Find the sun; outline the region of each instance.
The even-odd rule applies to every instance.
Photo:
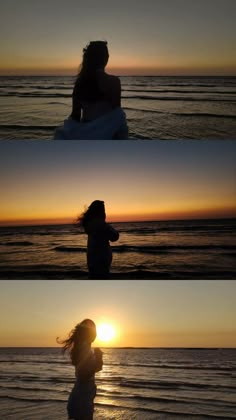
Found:
[[[104,323],[97,326],[97,336],[100,341],[107,342],[111,341],[114,337],[115,335],[115,331],[113,327],[109,324],[106,324]]]

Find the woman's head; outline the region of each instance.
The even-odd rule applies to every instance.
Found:
[[[98,219],[105,221],[106,217],[105,208],[104,202],[99,200],[94,200],[96,201],[93,201],[85,212],[79,218],[79,223],[86,229],[88,223],[93,220]]]
[[[91,41],[83,50],[83,52],[82,71],[91,72],[95,71],[99,69],[104,69],[107,64],[109,57],[109,55],[106,41]]]
[[[79,72],[76,79],[74,88],[73,93],[73,103],[76,103],[76,101],[96,101],[105,95],[100,91],[97,80],[97,70],[104,70],[106,65],[108,61],[109,55],[106,41],[91,41],[83,50],[83,57]]]
[[[85,342],[90,344],[95,340],[96,336],[96,326],[94,322],[92,320],[88,319],[84,319],[81,323],[77,324],[75,328],[76,333],[76,337],[79,342]]]
[[[63,344],[63,349],[64,353],[67,349],[69,351],[73,365],[77,363],[79,356],[80,349],[82,344],[86,343],[87,344],[91,344],[95,340],[96,336],[96,325],[92,320],[88,319],[84,319],[83,321],[76,325],[69,335],[67,339],[63,340],[56,339],[59,344]]]

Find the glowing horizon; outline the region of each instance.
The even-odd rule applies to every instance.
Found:
[[[65,338],[76,324],[86,318],[94,320],[97,326],[101,323],[108,323],[114,327],[116,334],[112,340],[106,344],[97,339],[93,342],[94,347],[201,347],[236,348],[236,333],[235,324],[236,308],[235,301],[236,283],[229,280],[197,280],[193,281],[175,280],[153,280],[137,281],[131,280],[121,281],[61,280],[56,282],[52,280],[36,280],[31,282],[26,280],[8,281],[1,280],[0,285],[1,289],[0,300],[0,316],[6,321],[0,325],[0,347],[57,347],[56,337]]]
[[[139,223],[146,222],[173,221],[196,220],[206,220],[211,219],[215,220],[222,219],[232,219],[236,218],[236,207],[231,209],[227,209],[223,208],[219,210],[212,209],[208,214],[206,213],[202,214],[202,210],[194,211],[194,213],[185,214],[180,213],[178,218],[178,214],[171,216],[159,217],[159,214],[150,216],[146,215],[140,216],[134,215],[133,217],[125,216],[120,216],[115,217],[111,215],[105,220],[109,223],[130,223],[134,222]],[[62,219],[49,219],[15,220],[10,220],[0,221],[0,227],[21,226],[60,225],[67,224],[72,225],[76,222],[76,218],[68,218],[70,217]]]
[[[210,67],[134,67],[112,67],[108,66],[105,71],[109,74],[113,74],[119,77],[143,76],[152,77],[150,76],[159,77],[181,76],[185,77],[189,76],[204,77],[208,76],[217,77],[215,76],[224,77],[236,77],[236,65],[234,66],[218,66],[214,68]],[[14,77],[21,76],[46,76],[69,76],[74,77],[77,75],[80,62],[76,67],[46,68],[13,68],[9,67],[5,68],[0,68],[0,76],[10,76]]]
[[[99,39],[108,41],[110,56],[108,71],[118,75],[232,75],[236,75],[236,61],[234,51],[235,30],[234,25],[236,11],[234,0],[199,0],[198,2],[181,0],[147,0],[145,4],[131,0],[121,1],[111,6],[109,0],[102,0],[98,3],[92,2],[93,13],[91,13],[91,4],[82,4],[75,0],[69,0],[62,5],[56,0],[39,5],[35,0],[18,2],[13,0],[9,3],[0,3],[1,53],[0,74],[13,75],[46,74],[44,75],[76,74],[81,60],[83,47],[91,40]]]
[[[114,222],[173,220],[223,218],[236,218],[235,173],[236,145],[234,141],[199,142],[195,141],[182,142],[164,141],[137,141],[127,140],[126,142],[114,141],[110,142],[102,141],[93,142],[93,148],[88,141],[70,142],[54,142],[32,141],[16,142],[2,141],[0,145],[0,176],[3,181],[0,188],[1,200],[0,225],[74,223],[77,218],[92,201],[99,199],[105,202],[107,221]]]

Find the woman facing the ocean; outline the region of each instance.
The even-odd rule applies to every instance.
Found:
[[[89,279],[108,279],[112,260],[112,250],[109,242],[116,242],[119,238],[119,234],[110,224],[106,223],[106,215],[104,202],[99,200],[94,200],[85,212],[79,217],[79,221],[88,236],[87,249],[87,262],[89,273]]]
[[[67,339],[63,340],[56,339],[58,343],[63,345],[63,352],[69,351],[72,365],[75,367],[75,374],[76,380],[73,388],[70,394],[67,406],[68,416],[69,419],[78,420],[93,420],[94,404],[94,399],[96,395],[95,373],[101,371],[103,365],[102,352],[99,348],[91,349],[91,343],[96,339],[96,325],[91,319],[85,319],[74,328],[70,333]]]
[[[128,139],[128,131],[125,114],[121,107],[121,87],[120,80],[117,76],[110,75],[105,72],[105,68],[108,62],[109,54],[106,41],[92,41],[83,51],[83,58],[80,70],[75,83],[72,96],[72,112],[69,118],[64,121],[64,126],[57,129],[55,134],[54,139],[89,139],[93,140],[100,139]]]

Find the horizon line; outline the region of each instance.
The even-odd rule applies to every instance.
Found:
[[[112,346],[108,347],[104,346],[100,346],[101,348],[106,349],[179,349],[204,350],[212,349],[216,350],[227,349],[231,349],[236,350],[236,347],[223,347],[219,346],[205,347],[201,347],[192,346],[194,347],[178,346],[140,346],[142,347],[136,346]],[[42,348],[46,348],[57,349],[55,348],[61,349],[61,347],[59,346],[0,346],[0,350],[2,348],[18,348],[27,349]]]
[[[232,217],[212,217],[192,218],[176,219],[146,220],[138,220],[116,221],[109,221],[108,223],[144,223],[151,222],[149,223],[156,222],[170,222],[187,221],[191,221],[212,220],[232,220],[236,219],[236,215]],[[78,223],[74,222],[66,222],[38,223],[33,223],[12,224],[15,223],[9,224],[1,224],[5,222],[0,222],[0,227],[0,228],[7,227],[14,227],[35,226],[50,226],[71,225],[78,225]]]
[[[208,74],[160,74],[117,74],[118,77],[216,77],[214,78],[223,77],[236,77],[236,74],[222,74],[220,75]],[[78,73],[72,74],[52,74],[48,73],[50,74],[0,74],[0,77],[51,77],[76,77]]]

